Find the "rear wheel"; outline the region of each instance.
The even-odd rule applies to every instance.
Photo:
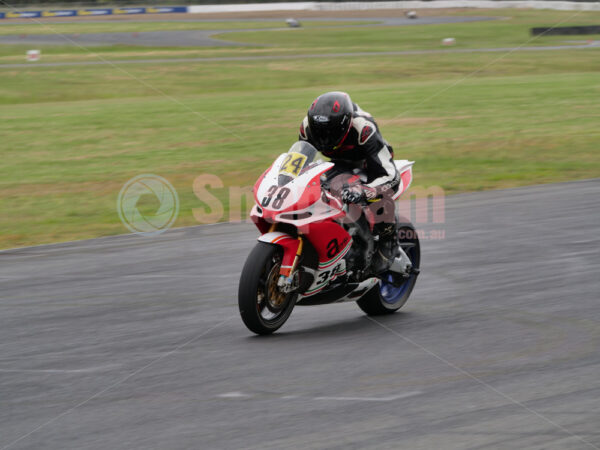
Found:
[[[399,278],[399,274],[394,274],[390,272],[385,272],[380,278],[380,284],[374,287],[356,303],[367,315],[383,315],[393,313],[401,308],[407,301],[416,283],[418,272],[412,273],[405,279]],[[419,269],[420,265],[420,247],[417,233],[411,223],[406,223],[399,226],[398,235],[400,245],[411,261],[414,269]]]
[[[282,248],[278,246],[259,241],[246,260],[240,279],[238,295],[238,302],[241,318],[250,331],[260,335],[270,334],[282,326],[288,318],[294,307],[296,294],[292,293],[287,294],[280,291],[277,284],[282,257]]]

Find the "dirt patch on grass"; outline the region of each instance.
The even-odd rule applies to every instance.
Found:
[[[203,140],[199,140],[197,141],[191,141],[175,142],[168,145],[167,148],[171,150],[183,149],[196,148],[200,148],[210,144],[212,142],[210,141]]]
[[[439,127],[444,127],[448,124],[445,123],[450,120],[457,120],[470,119],[474,116],[466,115],[462,116],[442,117],[397,117],[389,119],[377,119],[377,123],[383,125],[387,125],[408,126],[412,125],[416,126],[421,125],[431,125]]]
[[[382,119],[376,119],[378,124],[383,125],[396,125],[400,126],[421,125],[428,124],[438,126],[443,126],[446,124],[444,122],[445,118],[425,117],[398,117],[400,118]]]
[[[123,181],[99,181],[97,182],[66,182],[44,183],[31,183],[21,184],[17,186],[3,188],[3,197],[23,196],[32,197],[45,197],[51,195],[58,195],[82,193],[88,193],[92,192],[96,195],[106,194],[119,191],[123,185]]]

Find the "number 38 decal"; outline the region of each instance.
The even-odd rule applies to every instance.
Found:
[[[280,209],[282,206],[284,201],[290,193],[290,189],[286,187],[279,187],[273,184],[267,191],[266,195],[261,202],[261,206],[267,207],[271,204],[271,209]],[[274,200],[272,199],[275,196]]]

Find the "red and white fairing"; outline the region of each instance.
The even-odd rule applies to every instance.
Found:
[[[352,238],[342,225],[336,221],[346,216],[342,202],[321,187],[321,175],[332,167],[334,163],[318,161],[310,163],[288,182],[280,185],[278,181],[282,170],[282,165],[287,164],[289,153],[283,153],[258,180],[253,188],[255,204],[251,211],[250,216],[262,234],[260,241],[280,245],[284,249],[280,275],[289,277],[299,253],[301,240],[279,231],[270,231],[273,223],[287,223],[296,227],[299,235],[308,240],[317,253],[319,262],[312,284],[303,295],[304,297],[316,294],[336,278],[346,273],[346,267],[344,257],[351,248]],[[412,179],[412,162],[403,160],[394,162],[400,173],[401,183],[398,191],[393,198],[397,199],[409,186]]]
[[[273,186],[277,186],[282,163],[286,156],[284,152],[262,176],[254,186],[254,197],[256,204],[251,212],[251,217],[259,217],[271,223],[276,222],[289,223],[299,227],[321,220],[337,218],[343,216],[341,201],[327,193],[323,194],[321,187],[320,176],[335,164],[328,162],[315,163],[297,177],[280,188],[289,188],[289,193],[278,206],[273,208],[273,204],[265,206],[257,206],[265,203],[261,200],[266,198]],[[324,202],[323,195],[325,195],[328,203]]]

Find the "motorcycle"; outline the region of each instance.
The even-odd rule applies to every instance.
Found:
[[[319,153],[310,143],[300,141],[293,144],[287,153],[281,154],[259,178],[253,188],[255,204],[249,214],[261,234],[256,245],[249,255],[243,268],[239,284],[238,303],[242,320],[249,330],[260,335],[273,333],[285,323],[296,305],[318,305],[354,301],[368,315],[390,314],[400,309],[407,301],[416,283],[420,262],[420,247],[416,230],[409,221],[397,215],[391,251],[384,252],[374,229],[377,223],[378,199],[365,200],[361,205],[346,205],[340,199],[326,174],[335,164],[315,159]],[[412,161],[394,160],[401,179],[398,191],[390,198],[394,201],[409,188],[412,178]],[[347,187],[366,180],[365,173],[356,168],[337,182],[337,186]]]

